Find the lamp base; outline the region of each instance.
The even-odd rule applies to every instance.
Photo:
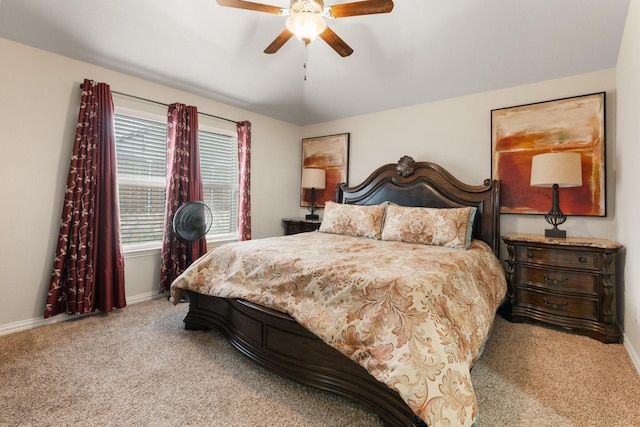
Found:
[[[307,214],[305,217],[305,219],[310,220],[319,220],[319,215],[315,214]]]
[[[556,238],[566,238],[566,231],[553,227],[555,228],[549,229],[545,229],[545,237]]]

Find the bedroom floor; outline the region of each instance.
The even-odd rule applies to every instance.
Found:
[[[132,305],[108,316],[100,314],[0,337],[0,425],[31,426],[62,425],[247,426],[372,426],[381,424],[371,413],[343,399],[284,380],[254,365],[236,352],[217,332],[184,331],[182,321],[188,307],[185,303],[174,307],[164,298]],[[592,425],[625,426],[640,425],[640,378],[622,344],[604,344],[589,338],[531,324],[512,324],[498,317],[484,353],[471,373],[478,397],[480,426],[575,426]]]

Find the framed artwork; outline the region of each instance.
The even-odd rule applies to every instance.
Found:
[[[348,182],[349,133],[339,134],[302,139],[302,168],[315,168],[324,169],[326,178],[325,189],[315,189],[315,202],[318,207],[324,207],[326,201],[333,201],[336,187],[339,183]],[[309,206],[311,202],[311,190],[301,188],[300,195],[300,206],[305,207]]]
[[[501,180],[500,213],[527,214],[547,214],[552,204],[550,188],[530,187],[531,163],[533,155],[551,152],[575,151],[581,154],[582,186],[560,190],[561,211],[566,215],[595,216],[606,216],[605,153],[605,92],[493,110],[491,115],[492,178]]]

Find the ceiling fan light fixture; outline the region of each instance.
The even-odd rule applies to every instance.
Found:
[[[286,24],[287,30],[294,34],[297,38],[307,45],[326,29],[327,25],[323,17],[319,13],[305,12],[291,14],[287,19]]]

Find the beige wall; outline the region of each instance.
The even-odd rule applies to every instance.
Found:
[[[640,181],[640,169],[637,164],[640,159],[640,0],[631,0],[617,66],[617,75],[618,101],[616,121],[618,148],[616,155],[617,172],[616,181],[617,240],[625,246],[625,259],[620,269],[624,277],[624,287],[619,298],[620,316],[624,325],[625,343],[635,362],[636,367],[640,370],[640,304],[640,228],[637,216],[640,211],[640,193],[637,188]]]
[[[197,105],[200,111],[240,120],[248,119],[253,123],[252,180],[252,216],[255,238],[283,234],[279,219],[306,213],[299,206],[300,138],[347,132],[351,134],[349,183],[360,183],[374,168],[409,154],[417,160],[429,160],[440,164],[467,183],[480,183],[491,175],[490,110],[499,108],[602,91],[607,91],[607,164],[608,216],[604,218],[570,218],[564,226],[570,235],[619,239],[620,211],[630,207],[615,197],[617,186],[621,186],[620,150],[616,132],[616,69],[607,70],[502,90],[446,100],[308,126],[301,128],[254,114],[194,95],[0,39],[0,57],[12,59],[0,71],[0,92],[3,96],[0,112],[1,145],[4,153],[0,175],[2,182],[0,220],[4,230],[0,249],[3,271],[0,288],[11,300],[0,303],[0,333],[42,324],[41,317],[47,289],[61,203],[78,106],[79,82],[85,77],[110,83],[114,90],[169,103],[176,101]],[[142,253],[125,258],[128,301],[147,298],[154,292],[158,279],[159,253]],[[541,232],[546,224],[541,216],[503,215],[501,221],[502,232]],[[637,94],[637,35],[625,55],[621,55],[621,63],[632,62],[624,76],[619,75]],[[624,301],[626,323],[638,296],[626,289],[635,302]],[[625,107],[627,118],[638,110],[636,95]],[[17,180],[26,171],[32,176],[20,188],[16,188]],[[637,355],[640,344],[629,338],[631,355]],[[627,139],[630,151],[634,134],[629,128]],[[636,118],[627,120],[628,127],[637,126]],[[633,179],[638,174],[630,168],[626,173]],[[640,29],[637,17],[632,26]],[[17,206],[30,206],[18,211]]]

